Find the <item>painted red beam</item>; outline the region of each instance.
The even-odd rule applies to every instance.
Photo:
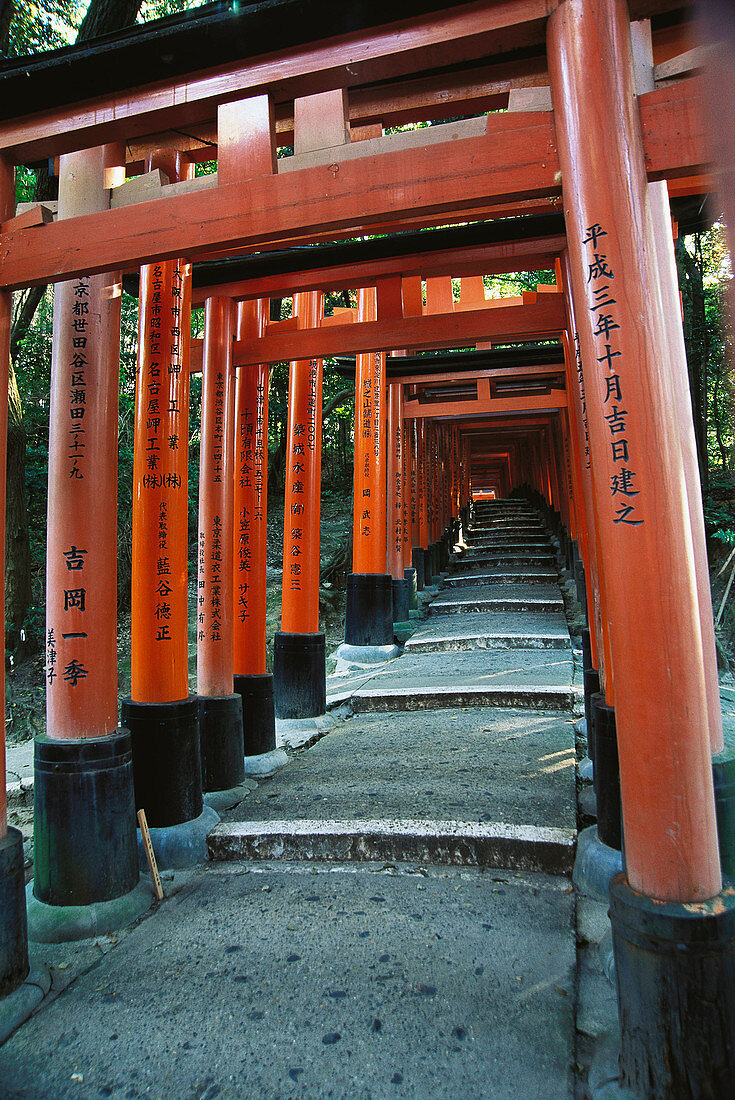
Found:
[[[391,223],[420,212],[422,217],[439,213],[459,215],[481,203],[555,195],[560,187],[552,112],[488,115],[486,135],[381,155],[250,180],[9,233],[0,238],[0,285],[13,289],[112,269],[129,268],[184,253],[189,260],[216,248],[243,248],[315,233],[339,235],[348,227]],[[701,81],[693,77],[639,98],[649,174],[654,178],[695,173],[705,167],[705,130],[701,114]]]
[[[418,419],[443,420],[447,419],[458,420],[464,417],[476,417],[480,415],[491,417],[515,412],[530,413],[534,411],[555,411],[567,405],[567,396],[565,390],[556,390],[549,394],[533,396],[511,396],[499,398],[479,397],[475,400],[446,401],[441,403],[422,404],[416,401],[406,401],[404,407],[404,416]]]
[[[497,0],[491,5],[479,0],[462,7],[330,39],[319,43],[144,86],[137,90],[102,96],[0,125],[0,151],[18,163],[55,156],[67,151],[194,125],[214,118],[217,103],[269,92],[279,102],[334,88],[353,87],[481,58],[513,48],[543,42],[550,0]]]
[[[326,328],[306,329],[282,332],[276,324],[263,338],[235,341],[233,359],[235,366],[326,357],[341,354],[388,350],[404,347],[419,348],[466,347],[479,339],[507,343],[550,338],[564,329],[565,319],[563,295],[539,295],[536,302],[453,313],[335,325]]]
[[[421,253],[409,257],[399,256],[351,265],[330,266],[298,273],[283,273],[193,289],[192,305],[202,304],[212,294],[223,295],[240,301],[263,296],[277,297],[311,289],[354,290],[364,286],[374,286],[377,280],[393,275],[431,277],[443,275],[457,276],[478,274],[487,275],[519,271],[539,271],[553,269],[555,260],[566,245],[566,236],[556,236],[530,241],[504,242],[499,244]]]

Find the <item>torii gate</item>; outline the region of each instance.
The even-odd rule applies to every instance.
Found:
[[[132,700],[128,713],[138,743],[136,789],[178,742],[188,747],[166,799],[163,829],[194,820],[202,799],[196,780],[198,704],[181,672],[181,578],[182,574],[181,497],[192,261],[352,236],[564,209],[568,258],[565,300],[579,346],[590,463],[584,510],[609,632],[604,688],[617,716],[626,866],[611,893],[622,1029],[624,1082],[640,1095],[730,1093],[735,1085],[733,901],[721,878],[711,757],[721,749],[721,729],[712,696],[701,557],[702,527],[688,430],[684,429],[681,348],[665,196],[658,181],[678,177],[682,191],[697,192],[707,167],[696,64],[683,32],[631,33],[629,20],[680,9],[676,0],[568,0],[476,1],[464,5],[405,4],[399,23],[363,26],[348,12],[334,37],[319,44],[304,26],[276,28],[260,10],[247,54],[233,13],[209,69],[168,76],[128,93],[132,44],[102,62],[94,47],[74,53],[78,83],[55,81],[55,60],[9,69],[0,76],[6,103],[25,102],[32,114],[0,123],[0,358],[7,372],[11,290],[57,281],[50,471],[47,661],[49,736],[37,743],[36,911],[133,899],[137,879],[129,734],[117,725],[111,535],[114,530],[114,342],[119,271],[146,268],[151,307],[141,331],[138,492],[155,491],[156,515],[140,522],[141,567],[154,591],[139,608],[154,663],[167,671]],[[452,345],[485,335],[469,314],[380,319],[319,328],[318,301],[302,331],[227,335],[233,310],[222,304],[222,383],[230,368],[282,359],[310,364],[326,354]],[[14,988],[27,968],[22,919],[22,860],[1,804],[3,920],[10,922],[0,987]],[[60,157],[60,199],[55,222],[48,208],[15,212],[14,165]],[[125,142],[130,144],[134,176],[155,147],[185,154],[124,184]],[[206,592],[219,587],[214,516],[199,559]],[[381,134],[401,119],[476,116],[414,133]],[[216,135],[218,174],[191,179],[191,162],[212,158],[211,133]],[[316,421],[318,365],[307,370],[305,410]],[[231,668],[219,667],[212,690],[229,695]],[[295,154],[275,163],[274,148],[293,134]],[[559,471],[549,463],[548,490],[561,500]],[[148,136],[202,128],[185,142]],[[317,296],[324,284],[295,279],[299,291]],[[0,408],[0,443],[6,428],[7,376]],[[508,306],[508,338],[524,336]],[[503,52],[525,50],[528,62],[510,63]],[[373,18],[394,19],[394,6],[379,5]],[[230,399],[214,392],[215,417]],[[697,1011],[704,987],[712,1014]],[[214,356],[214,327],[201,357]],[[396,257],[388,279],[405,272]],[[656,63],[669,78],[656,86]],[[202,670],[215,672],[214,650]],[[378,285],[374,269],[361,286]],[[448,79],[432,70],[456,67]]]

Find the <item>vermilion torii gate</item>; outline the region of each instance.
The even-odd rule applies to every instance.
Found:
[[[230,697],[233,668],[225,622],[237,619],[252,502],[216,480],[235,458],[249,466],[242,434],[225,461],[215,448],[238,424],[227,394],[229,359],[242,380],[275,360],[292,362],[290,476],[310,500],[286,534],[287,576],[312,578],[300,604],[294,584],[284,596],[279,673],[287,685],[308,674],[324,645],[312,604],[318,545],[320,360],[352,352],[374,361],[391,352],[564,339],[563,368],[495,379],[476,369],[469,388],[427,403],[426,378],[400,366],[403,395],[402,561],[410,550],[433,570],[469,496],[468,461],[481,483],[501,494],[523,482],[543,498],[583,557],[590,615],[590,670],[599,672],[601,705],[616,716],[626,864],[611,893],[626,1084],[639,1096],[729,1095],[735,1088],[733,900],[722,880],[711,757],[722,750],[706,592],[701,513],[686,407],[664,180],[681,196],[709,190],[700,83],[686,5],[668,0],[523,0],[375,5],[371,14],[329,11],[331,38],[323,40],[294,0],[156,27],[156,48],[168,59],[138,89],[126,90],[153,39],[146,31],[0,72],[5,111],[0,127],[0,361],[3,365],[0,442],[6,426],[11,291],[51,281],[59,285],[54,353],[47,629],[48,735],[36,744],[36,871],[31,931],[63,922],[67,906],[91,906],[99,929],[105,905],[137,907],[134,808],[143,805],[162,830],[189,829],[201,816],[197,703],[189,694],[180,596],[185,573],[180,524],[188,370],[212,372],[212,450],[202,484],[200,695]],[[118,275],[143,269],[136,466],[141,563],[132,697],[125,713],[135,738],[117,724],[115,670],[104,662],[115,636],[115,589],[103,547],[113,544],[112,404]],[[490,307],[475,294],[458,309],[435,279],[550,267],[559,257],[562,292]],[[7,829],[4,802],[0,816],[4,942],[1,989],[14,989],[27,968],[19,834]],[[15,210],[14,167],[58,157],[62,187],[58,206]],[[241,314],[234,338],[234,303],[259,301],[296,294],[295,323],[275,325]],[[362,316],[321,323],[321,291],[344,287],[363,293]],[[191,290],[193,302],[208,301],[206,346],[188,348],[189,265],[210,269]],[[390,582],[383,523],[355,572]],[[380,418],[372,426],[372,460],[360,473],[383,495],[385,447]],[[236,629],[237,676],[263,676],[260,646],[248,654]],[[398,123],[448,119],[442,126],[387,134]],[[214,157],[218,173],[193,178],[192,164]],[[416,277],[428,279],[426,310],[416,297]],[[389,232],[384,242],[329,243]],[[413,233],[450,222],[466,228]],[[75,853],[76,876],[61,851]],[[30,113],[8,117],[19,101]],[[295,153],[275,160],[277,144]]]

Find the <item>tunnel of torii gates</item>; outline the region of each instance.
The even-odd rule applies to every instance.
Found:
[[[610,886],[622,1039],[623,1081],[638,1096],[735,1095],[734,916],[724,795],[729,762],[723,743],[700,492],[674,259],[672,210],[712,190],[701,99],[701,55],[686,6],[675,0],[533,0],[345,5],[284,0],[281,4],[220,5],[0,69],[0,335],[2,450],[5,446],[11,293],[23,287],[55,282],[50,424],[46,650],[47,734],[35,744],[35,876],[26,911],[21,840],[0,803],[1,991],[12,991],[27,973],[27,924],[34,938],[90,906],[97,926],[141,911],[135,810],[144,809],[160,853],[175,855],[209,820],[201,795],[240,783],[245,769],[275,750],[274,718],[309,719],[325,711],[325,645],[318,614],[322,361],[327,356],[355,357],[354,571],[348,577],[345,650],[355,657],[391,651],[394,620],[443,566],[477,495],[527,494],[557,532],[588,612],[585,679],[586,708],[617,733],[625,870]],[[117,416],[121,277],[137,276],[140,299],[133,488],[132,687],[119,720],[117,703],[116,554]],[[271,678],[265,664],[265,563],[269,363],[290,361],[281,623]],[[203,372],[196,602],[198,695],[189,694],[187,631],[187,507],[189,379]],[[15,204],[15,166],[55,159],[59,204]],[[516,299],[485,300],[482,275],[552,269],[557,282]],[[358,305],[324,317],[324,290],[356,291]],[[270,302],[293,295],[293,317],[272,321]],[[204,340],[190,338],[190,309],[204,305]],[[215,158],[217,172],[196,177],[195,164]],[[387,133],[416,120],[444,125]]]

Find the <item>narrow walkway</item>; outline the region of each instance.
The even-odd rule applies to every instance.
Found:
[[[523,503],[481,505],[466,548],[452,563],[452,573],[459,577],[470,559],[487,570],[498,556],[493,544],[528,530],[536,545],[531,550],[515,543],[511,552],[518,579],[508,582],[500,559],[481,585],[445,588],[430,604],[427,618],[407,642],[402,656],[377,668],[330,679],[338,692],[341,678],[350,681],[338,698],[349,701],[354,716],[339,725],[237,809],[209,840],[214,858],[406,859],[570,873],[575,835],[575,741],[570,711],[573,701],[573,661],[560,588],[525,572],[524,557],[536,568],[541,557],[556,578],[553,548],[534,511]]]
[[[560,1100],[574,1095],[575,909],[571,878],[575,823],[573,665],[551,544],[532,511],[520,503],[479,507],[473,534],[401,657],[384,666],[330,679],[329,698],[352,712],[226,816],[209,839],[213,863],[168,885],[173,895],[98,960],[93,946],[62,949],[66,960],[95,957],[73,984],[0,1049],[0,1080],[9,1100],[45,1097],[263,1098],[465,1100]]]

